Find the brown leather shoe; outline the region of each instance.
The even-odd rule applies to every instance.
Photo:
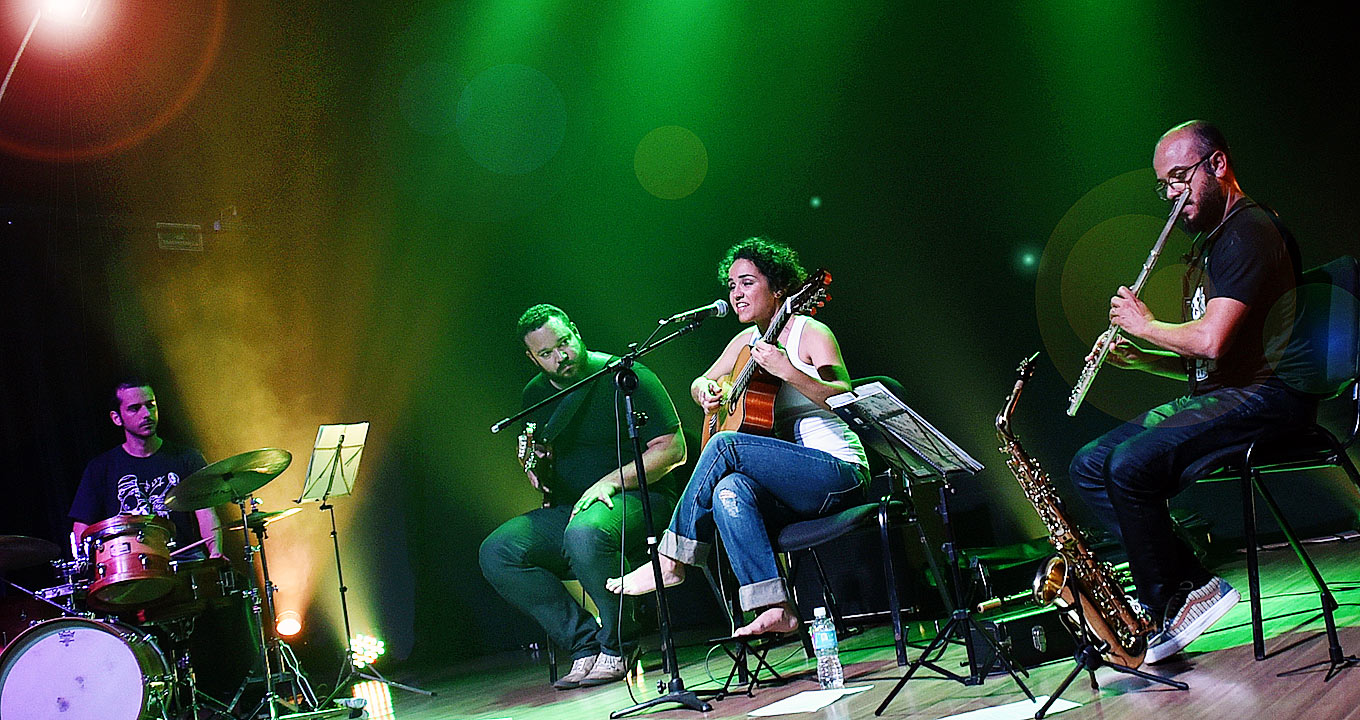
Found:
[[[627,677],[631,664],[622,657],[608,654],[601,652],[595,659],[594,666],[578,685],[585,687],[602,685],[623,679]]]
[[[574,660],[569,672],[553,683],[553,687],[559,690],[573,689],[582,685],[582,681],[588,677],[596,664],[598,656],[585,656]]]

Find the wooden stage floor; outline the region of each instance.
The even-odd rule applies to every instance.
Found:
[[[1189,683],[1189,691],[1178,691],[1102,668],[1097,673],[1100,690],[1094,692],[1083,676],[1066,691],[1063,698],[1081,705],[1057,715],[1064,719],[1143,720],[1151,718],[1211,718],[1225,720],[1256,718],[1360,719],[1360,666],[1345,670],[1324,683],[1325,668],[1280,678],[1276,674],[1327,659],[1327,645],[1315,591],[1288,548],[1262,553],[1267,660],[1256,662],[1252,658],[1248,603],[1244,600],[1177,659],[1144,669]],[[554,691],[546,682],[546,669],[522,655],[494,657],[456,667],[394,670],[387,677],[437,691],[438,697],[428,698],[394,689],[371,700],[371,717],[401,720],[549,720],[602,719],[635,703],[624,684],[563,692]],[[843,699],[817,712],[782,716],[802,720],[868,720],[902,673],[892,659],[891,636],[885,627],[843,640],[842,656],[847,665],[847,686],[872,685],[870,690]],[[935,719],[1025,699],[1010,677],[995,674],[978,686],[969,687],[924,673],[910,680],[882,717]],[[668,705],[643,713],[641,717],[718,720],[745,718],[749,711],[805,690],[816,689],[815,666],[804,659],[800,645],[793,643],[773,649],[768,656],[780,673],[794,678],[785,686],[756,689],[753,697],[738,695],[714,702],[712,712],[702,713]],[[1337,612],[1342,648],[1350,655],[1360,654],[1360,542],[1309,546],[1342,607]],[[682,678],[689,689],[717,687],[712,677],[724,678],[731,663],[718,651],[706,665],[704,647],[681,647]],[[1056,687],[1073,666],[1069,658],[1032,669],[1027,684],[1036,695],[1044,695]],[[1246,596],[1245,559],[1237,559],[1218,570]],[[648,671],[632,691],[638,701],[655,697],[660,670]],[[956,644],[940,664],[951,668],[965,662],[965,648]]]

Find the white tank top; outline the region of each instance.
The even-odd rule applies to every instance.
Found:
[[[868,466],[867,456],[859,438],[849,426],[835,414],[812,401],[788,383],[781,385],[776,396],[774,408],[774,433],[776,437],[828,453],[837,458],[864,467]],[[786,343],[787,355],[793,366],[810,377],[820,379],[815,367],[801,359],[800,346],[803,330],[807,326],[808,316],[797,315],[789,323],[789,335]],[[749,344],[753,346],[760,338],[759,333],[753,332]]]

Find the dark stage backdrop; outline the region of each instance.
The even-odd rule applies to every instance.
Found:
[[[487,430],[514,409],[531,369],[510,329],[525,306],[546,300],[567,309],[593,349],[621,351],[663,316],[722,296],[715,265],[726,246],[753,233],[782,239],[834,274],[833,299],[819,316],[836,329],[852,374],[897,376],[913,406],[989,467],[960,487],[963,543],[992,546],[1043,532],[997,455],[990,425],[1022,356],[1045,351],[1014,425],[1064,489],[1066,460],[1081,443],[1179,387],[1106,370],[1077,420],[1062,415],[1067,389],[1118,285],[1132,281],[1167,211],[1152,195],[1151,148],[1161,131],[1190,117],[1218,121],[1229,137],[1246,192],[1278,209],[1298,236],[1308,266],[1356,249],[1357,99],[1339,75],[1353,57],[1353,34],[1332,19],[1237,4],[1038,2],[982,6],[942,2],[525,4],[521,2],[289,3],[287,8],[221,0],[173,10],[102,3],[103,14],[77,30],[36,32],[0,106],[0,229],[4,487],[0,531],[63,540],[70,498],[85,460],[119,440],[103,409],[107,383],[127,371],[151,377],[160,395],[165,436],[199,445],[211,461],[263,446],[291,450],[294,466],[261,491],[265,509],[283,509],[297,496],[318,423],[373,422],[356,494],[336,503],[353,630],[383,636],[395,656],[457,657],[525,644],[538,633],[482,581],[475,550],[491,528],[536,502],[512,461],[513,439]],[[334,642],[340,626],[329,519],[313,507],[273,528],[268,547],[282,606],[302,609],[314,643]],[[715,320],[648,359],[692,425],[699,418],[685,390],[738,327]],[[1317,475],[1284,496],[1323,525],[1354,526],[1357,501],[1330,475]],[[1184,500],[1231,536],[1239,525],[1230,487],[1187,492]],[[1175,235],[1148,295],[1163,316],[1175,308],[1176,260],[1189,242]],[[201,225],[201,249],[164,249],[157,222]],[[0,57],[11,58],[31,18],[9,11],[0,21]]]

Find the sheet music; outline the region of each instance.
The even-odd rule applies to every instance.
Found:
[[[982,464],[969,455],[893,394],[882,383],[874,382],[828,399],[827,404],[859,432],[870,433],[877,431],[890,433],[899,442],[907,446],[915,457],[900,457],[909,467],[901,468],[915,478],[920,478],[962,471],[975,473],[983,468]],[[895,453],[890,449],[875,449],[890,461],[894,459]]]
[[[369,426],[368,422],[348,424],[320,425],[309,463],[301,497],[296,502],[314,501],[350,495],[356,479],[361,456]]]

